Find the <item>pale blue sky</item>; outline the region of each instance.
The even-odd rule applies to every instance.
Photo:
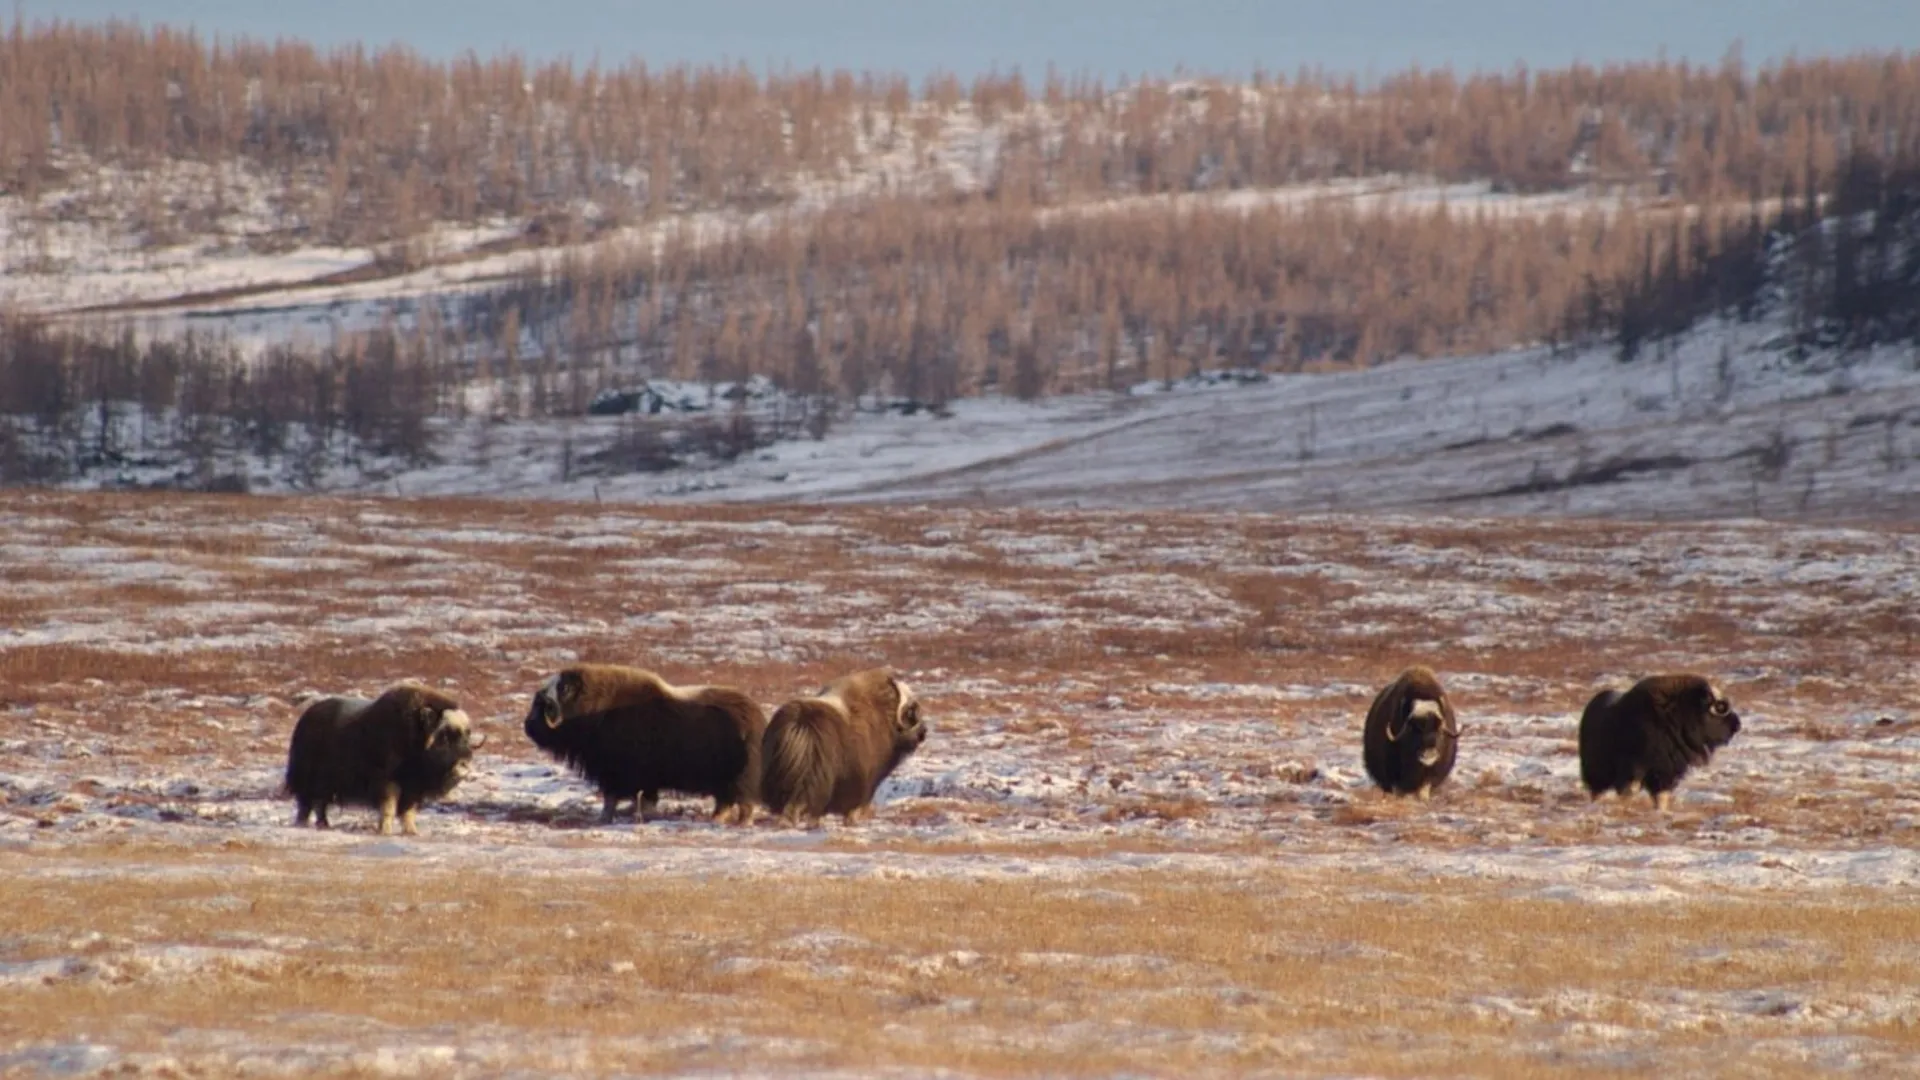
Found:
[[[359,39],[376,45],[399,41],[440,58],[471,48],[486,56],[507,45],[539,58],[562,55],[613,62],[637,55],[652,63],[742,61],[758,70],[785,65],[904,72],[917,78],[936,68],[969,76],[996,66],[1038,76],[1050,60],[1065,73],[1170,74],[1177,65],[1207,73],[1244,74],[1257,64],[1286,73],[1305,63],[1360,75],[1390,73],[1416,62],[1465,70],[1654,57],[1663,48],[1669,56],[1715,62],[1734,39],[1742,39],[1748,60],[1868,49],[1920,50],[1920,0],[961,0],[287,0],[18,0],[27,17],[92,20],[115,16],[196,27],[207,35],[295,36],[326,43]]]

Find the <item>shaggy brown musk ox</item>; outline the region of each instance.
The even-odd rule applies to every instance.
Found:
[[[1741,721],[1724,694],[1705,677],[1695,674],[1665,674],[1646,677],[1624,692],[1612,688],[1599,692],[1585,706],[1577,732],[1582,782],[1594,799],[1609,789],[1623,796],[1642,786],[1659,810],[1670,808],[1673,790],[1690,767],[1706,765],[1716,749],[1725,745],[1741,730]]]
[[[523,727],[532,742],[594,784],[603,797],[602,822],[612,821],[618,802],[636,800],[636,816],[643,822],[654,812],[661,790],[714,797],[713,818],[743,824],[752,821],[762,733],[767,725],[764,710],[744,693],[725,687],[676,687],[650,671],[617,665],[585,664],[567,668],[549,678],[536,692]]]
[[[1455,764],[1459,734],[1456,712],[1433,670],[1418,665],[1406,669],[1377,695],[1368,711],[1363,730],[1363,763],[1369,775],[1382,790],[1395,794],[1417,794],[1423,801],[1447,779]]]
[[[928,729],[913,691],[888,669],[875,668],[837,678],[814,695],[789,701],[776,710],[763,737],[761,795],[766,807],[792,824],[817,822],[826,813],[837,813],[849,824],[872,815],[871,801],[880,783],[925,740]]]
[[[380,834],[390,833],[397,816],[407,834],[417,833],[415,813],[422,802],[445,796],[468,773],[473,752],[485,742],[473,739],[469,716],[445,693],[404,683],[387,690],[375,699],[341,696],[326,697],[309,703],[296,722],[289,747],[284,789],[296,799],[296,825],[306,825],[311,815],[321,828],[329,828],[328,808],[333,803],[378,807]]]

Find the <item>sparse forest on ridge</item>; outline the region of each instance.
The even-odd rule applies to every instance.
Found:
[[[55,433],[59,453],[0,444],[13,476],[59,471],[91,442],[106,460],[156,433],[205,453],[251,446],[270,455],[347,438],[370,453],[426,459],[439,422],[579,416],[605,396],[659,379],[723,389],[758,379],[795,402],[768,431],[765,417],[711,422],[686,449],[741,453],[774,435],[821,431],[855,400],[944,403],[985,393],[1029,399],[1230,370],[1335,371],[1406,357],[1472,355],[1526,344],[1617,340],[1624,354],[1714,313],[1754,315],[1771,252],[1821,219],[1826,198],[1845,186],[1851,206],[1909,200],[1920,141],[1920,59],[1901,53],[1746,64],[1735,49],[1719,64],[1640,63],[1463,77],[1443,70],[1402,72],[1366,86],[1321,72],[1259,73],[1240,83],[1157,79],[1117,85],[1049,74],[908,80],[882,74],[535,64],[514,55],[435,62],[404,50],[219,40],[159,27],[15,23],[0,50],[0,143],[12,269],[60,274],[79,231],[119,232],[133,262],[184,247],[270,258],[311,249],[368,251],[366,260],[309,281],[21,305],[8,310],[0,357],[0,411]],[[301,287],[335,284],[376,300],[310,303],[300,331],[242,348],[208,314],[301,307]],[[1920,276],[1885,223],[1869,296],[1886,305]],[[1838,272],[1819,268],[1850,248],[1804,247],[1796,310],[1825,310]],[[403,283],[504,255],[518,257],[447,290]],[[491,225],[490,240],[449,253],[435,230]],[[659,432],[639,432],[616,458],[662,461]],[[1838,305],[1891,340],[1911,324]],[[1795,323],[1810,341],[1834,337],[1810,316]],[[1712,279],[1679,302],[1668,283]],[[171,313],[177,333],[141,329]]]

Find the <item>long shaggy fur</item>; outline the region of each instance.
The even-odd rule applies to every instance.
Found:
[[[870,815],[872,799],[879,785],[925,740],[928,730],[913,690],[886,669],[870,669],[836,679],[814,695],[789,701],[776,710],[763,737],[761,795],[766,808],[793,823],[816,823],[826,813],[840,814],[848,823]]]
[[[536,693],[523,727],[532,742],[594,784],[603,797],[602,821],[612,821],[618,802],[634,800],[638,818],[647,820],[663,790],[714,797],[714,818],[731,817],[737,824],[751,821],[760,763],[761,737],[766,725],[765,710],[739,690],[720,687],[676,687],[650,671],[613,665],[578,665],[555,674]]]
[[[421,803],[446,796],[467,773],[474,750],[481,744],[472,740],[470,719],[453,698],[432,689],[404,684],[389,689],[375,699],[338,696],[315,700],[302,711],[291,736],[284,790],[296,799],[296,825],[306,825],[312,816],[320,828],[328,828],[330,804],[371,806],[380,809],[379,832],[390,833],[397,816],[408,834],[416,832],[415,812]]]
[[[1455,711],[1434,671],[1424,666],[1410,666],[1376,696],[1368,712],[1363,729],[1363,760],[1367,773],[1381,789],[1394,794],[1418,794],[1423,800],[1446,780],[1455,765],[1459,730]]]
[[[1716,749],[1729,743],[1742,726],[1726,697],[1703,676],[1692,674],[1667,674],[1646,677],[1624,692],[1612,688],[1596,694],[1583,710],[1578,733],[1581,780],[1593,798],[1609,790],[1627,796],[1636,786],[1644,788],[1659,808],[1669,805],[1672,791],[1691,767],[1707,765]]]

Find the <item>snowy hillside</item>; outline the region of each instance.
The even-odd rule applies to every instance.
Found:
[[[1920,520],[1920,357],[1904,347],[1793,359],[1768,326],[1714,325],[1681,339],[1669,352],[1622,364],[1604,347],[1560,357],[1543,348],[1467,359],[1402,362],[1363,372],[1240,379],[1231,376],[1138,386],[1131,395],[1073,395],[1027,404],[995,398],[956,401],[947,414],[893,409],[847,412],[819,439],[793,437],[722,464],[697,457],[669,471],[620,473],[587,466],[641,427],[685,422],[671,417],[592,417],[547,421],[440,423],[435,465],[372,459],[292,481],[286,461],[237,460],[223,465],[257,491],[319,490],[406,495],[484,495],[626,502],[960,502],[1094,508],[1229,508],[1270,511],[1428,510],[1456,514]],[[162,454],[141,467],[92,470],[76,487],[164,484],[183,464]],[[786,404],[762,388],[748,407],[763,419]],[[727,417],[720,401],[705,417]]]

